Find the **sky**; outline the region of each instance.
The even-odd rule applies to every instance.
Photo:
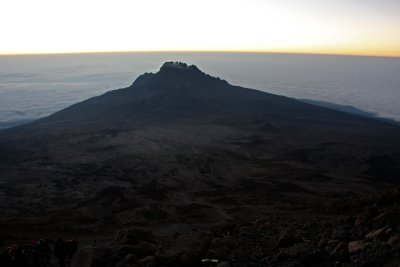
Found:
[[[400,56],[400,0],[228,0],[102,0],[0,0],[0,54],[62,53],[81,52],[146,51],[227,51],[311,53],[391,56]]]

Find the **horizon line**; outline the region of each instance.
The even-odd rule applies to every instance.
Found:
[[[280,51],[256,50],[122,50],[118,51],[91,51],[53,52],[12,53],[0,54],[1,57],[5,56],[24,56],[47,55],[62,55],[85,54],[100,54],[123,53],[226,53],[259,54],[278,54],[299,55],[332,56],[339,56],[362,57],[372,57],[391,58],[396,59],[400,58],[400,55],[391,55],[385,54],[381,55],[377,54],[357,53],[334,53],[312,52],[302,52]]]

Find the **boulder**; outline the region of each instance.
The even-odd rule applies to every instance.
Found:
[[[157,261],[155,256],[148,256],[144,258],[139,261],[138,264],[139,267],[153,267],[157,266]]]
[[[398,234],[397,234],[393,236],[388,239],[387,244],[393,247],[394,246],[398,245],[399,243],[400,245],[400,235]]]
[[[71,261],[71,267],[103,267],[114,266],[116,259],[113,258],[112,251],[108,248],[81,248],[74,256]]]
[[[369,240],[375,239],[380,237],[384,235],[386,231],[386,228],[384,227],[379,229],[378,229],[371,232],[366,235],[365,238]]]
[[[335,229],[332,234],[331,239],[334,240],[345,240],[351,236],[351,232],[347,229],[343,228],[344,229]]]
[[[136,255],[132,254],[127,254],[129,255],[126,255],[124,259],[123,259],[115,266],[118,267],[123,267],[130,266],[135,263],[137,262],[137,258]]]
[[[327,251],[330,251],[331,252],[337,247],[340,242],[339,240],[329,240],[325,243],[327,244],[323,247],[321,247]]]
[[[120,245],[122,246],[117,246],[114,251],[115,251],[116,255],[118,255],[119,258],[124,258],[128,255],[131,254],[135,254],[135,249],[133,245]]]
[[[295,245],[293,244],[299,243],[303,241],[296,233],[293,229],[287,229],[283,231],[280,236],[278,242],[279,247],[289,247]]]
[[[355,265],[356,266],[384,266],[383,261],[384,263],[387,259],[388,251],[387,245],[388,246],[386,243],[378,240],[373,240],[375,241],[369,242],[364,244],[361,250],[358,251],[358,253],[351,255],[350,259]],[[394,265],[388,265],[391,266],[397,266],[398,264]]]
[[[390,211],[384,212],[375,217],[372,221],[372,223],[376,228],[381,227],[385,227],[386,225],[390,225],[390,226],[399,222],[400,222],[400,211],[396,210],[392,210]]]
[[[129,255],[126,255],[123,261],[128,264],[131,264],[136,262],[137,260],[137,259],[136,255],[132,254],[127,254]]]
[[[348,251],[350,254],[354,254],[360,252],[364,247],[364,242],[360,240],[358,241],[353,241],[349,242],[347,246],[348,250]]]
[[[347,250],[346,243],[344,242],[339,242],[336,247],[330,252],[330,257],[342,259],[346,257],[347,255]]]
[[[325,253],[317,247],[317,246],[310,242],[304,242],[302,243],[298,243],[291,247],[285,248],[281,248],[278,253],[276,257],[278,262],[282,262],[294,260],[299,261],[306,266],[310,265],[314,265],[318,263],[326,257]]]
[[[356,219],[354,223],[354,226],[359,226],[363,224],[367,221],[367,217],[364,213],[363,215],[359,215]]]
[[[327,245],[329,240],[324,238],[321,238],[318,243],[318,247],[322,249],[323,248]]]
[[[138,243],[139,241],[143,241],[151,243],[156,243],[156,237],[151,230],[149,230],[141,228],[135,228],[133,229],[125,229],[118,232],[115,237],[114,240],[115,243],[119,244],[134,245]]]
[[[184,234],[177,236],[174,240],[174,238],[169,239],[157,249],[156,255],[157,259],[162,265],[177,266],[197,266],[201,264],[201,260],[203,256],[207,250],[211,240],[209,235],[205,233],[197,232],[191,232],[193,233]]]
[[[134,254],[139,258],[143,258],[154,254],[157,248],[155,244],[144,241],[138,241],[136,244],[132,245],[122,245],[118,246],[116,251],[118,256],[123,259],[126,255],[130,254]]]

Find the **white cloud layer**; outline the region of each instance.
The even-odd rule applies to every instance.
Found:
[[[23,121],[35,119],[46,116],[70,105],[109,90],[129,86],[138,75],[150,71],[156,71],[166,61],[182,61],[190,64],[194,64],[207,73],[227,79],[231,83],[292,97],[319,100],[354,106],[363,110],[377,113],[381,116],[400,120],[400,59],[371,58],[363,57],[312,56],[300,55],[256,54],[197,53],[108,53],[104,54],[11,56],[0,58],[0,127]]]

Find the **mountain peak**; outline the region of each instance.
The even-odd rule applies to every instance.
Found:
[[[165,72],[165,71],[169,72],[170,71],[187,71],[202,72],[194,65],[189,65],[185,63],[176,61],[168,61],[170,62],[166,62],[161,66],[160,71],[161,72]]]
[[[225,85],[228,84],[225,80],[221,80],[220,78],[211,76],[205,73],[198,68],[194,65],[189,65],[185,63],[177,61],[170,61],[164,63],[161,67],[157,73],[146,73],[138,77],[131,86],[137,86],[151,83],[155,83],[167,87],[172,85],[174,86],[191,83],[193,85],[202,85],[206,84],[211,85],[216,83]]]

